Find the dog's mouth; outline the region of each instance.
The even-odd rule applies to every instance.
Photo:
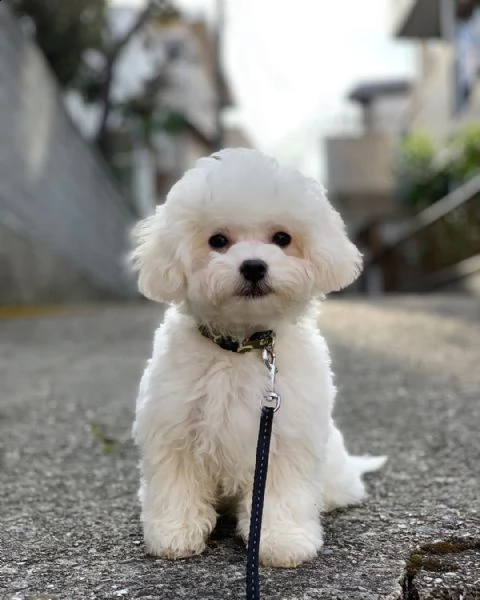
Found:
[[[269,295],[274,292],[270,285],[264,282],[258,283],[245,283],[239,288],[237,292],[237,296],[248,299],[255,299],[264,297]]]

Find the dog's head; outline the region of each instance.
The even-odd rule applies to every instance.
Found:
[[[192,311],[199,319],[215,323],[261,323],[279,318],[282,314],[299,313],[312,298],[345,287],[358,276],[361,266],[361,256],[346,234],[342,219],[329,203],[322,186],[291,168],[279,166],[277,162],[252,149],[229,149],[200,160],[172,188],[165,203],[158,207],[154,215],[140,222],[134,230],[135,249],[132,254],[133,265],[139,273],[139,288],[145,296],[160,302],[177,303],[186,300]]]

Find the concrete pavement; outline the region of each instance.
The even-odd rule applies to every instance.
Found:
[[[7,600],[162,599],[243,599],[245,549],[233,535],[232,523],[222,522],[203,556],[171,563],[144,555],[136,498],[137,460],[130,434],[135,392],[144,363],[150,352],[152,332],[162,313],[158,306],[142,305],[96,307],[76,314],[0,321],[0,598]],[[426,296],[378,301],[330,300],[325,305],[321,326],[331,346],[339,391],[336,415],[351,451],[390,454],[386,469],[369,477],[370,500],[363,506],[325,516],[326,544],[317,560],[293,571],[262,569],[263,599],[412,600],[480,600],[480,308],[474,299]]]

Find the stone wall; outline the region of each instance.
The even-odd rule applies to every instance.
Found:
[[[127,232],[134,220],[127,203],[98,152],[81,137],[66,112],[58,86],[41,53],[23,34],[3,1],[0,5],[0,304],[87,300],[102,297],[134,297],[135,292],[132,280],[122,265],[126,249]]]

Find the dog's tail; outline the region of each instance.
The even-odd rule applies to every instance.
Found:
[[[365,473],[373,472],[378,470],[382,468],[386,462],[388,458],[387,456],[372,456],[366,455],[364,456],[349,456],[349,460],[353,463],[356,468],[356,471],[361,475]]]
[[[324,489],[323,502],[325,511],[350,505],[358,504],[366,498],[366,491],[362,476],[366,473],[378,470],[385,464],[387,456],[353,456],[348,454],[344,444],[343,437],[333,423],[327,450],[327,454],[323,476]]]

